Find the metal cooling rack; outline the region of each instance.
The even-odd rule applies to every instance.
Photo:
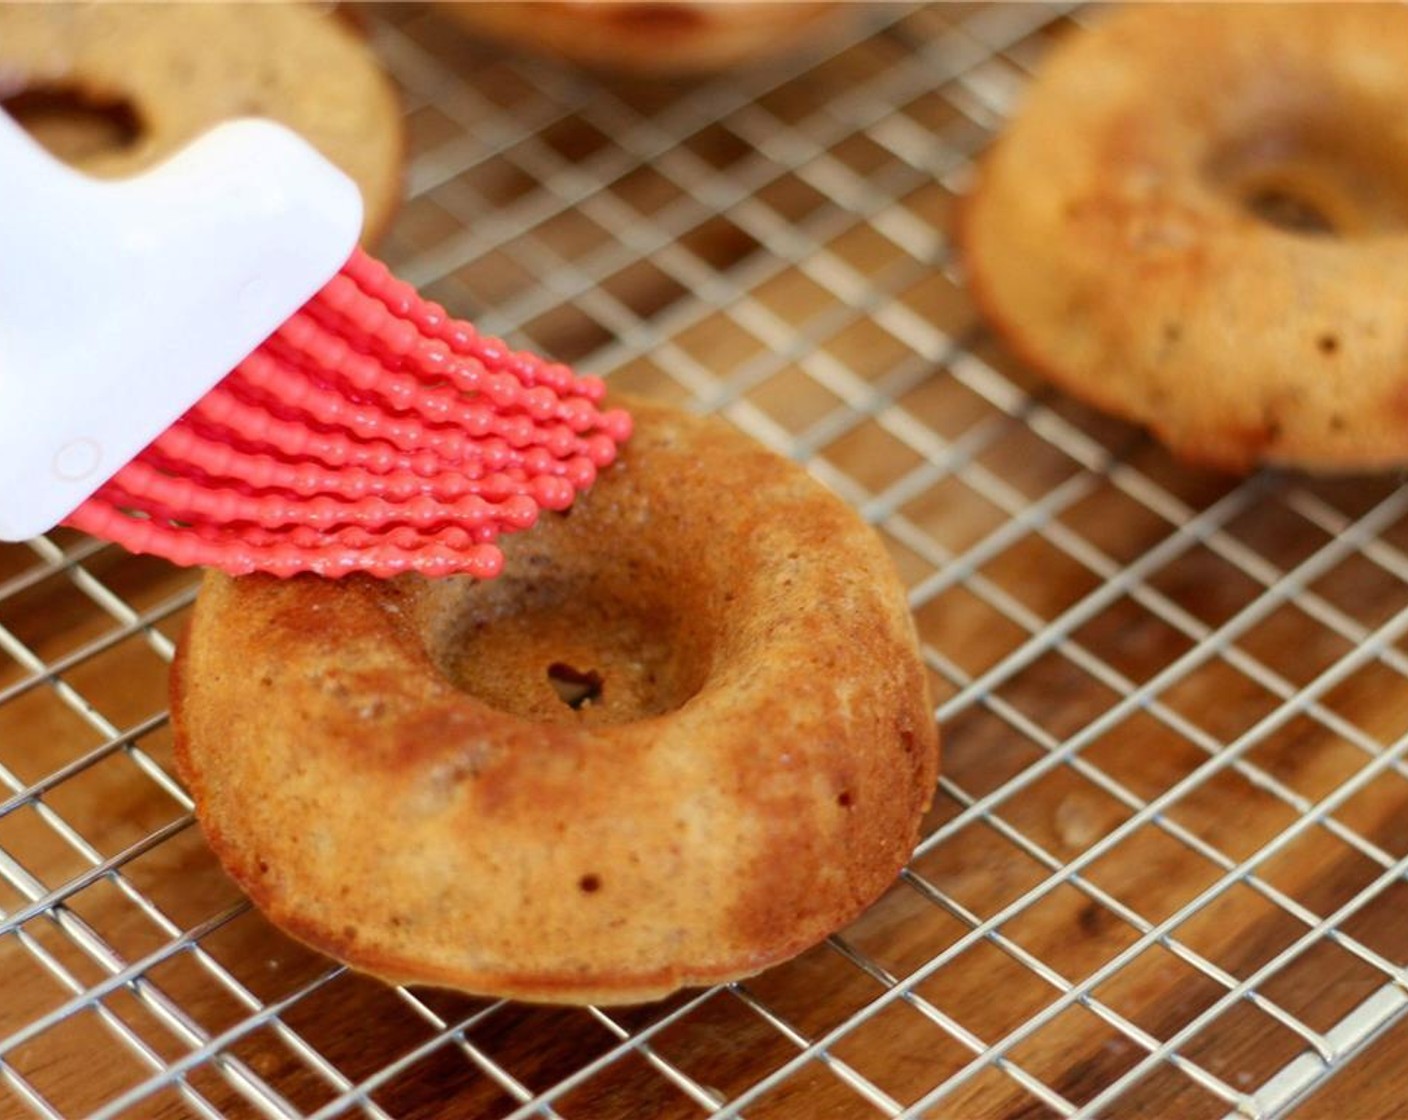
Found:
[[[203,846],[171,764],[164,681],[194,577],[63,532],[0,552],[0,1117],[920,1117],[1376,1115],[1363,1081],[1403,1039],[1408,793],[1408,493],[1393,479],[1323,482],[1268,472],[1239,483],[1179,467],[1145,439],[1039,386],[980,328],[948,252],[950,208],[1066,12],[1050,6],[871,8],[866,28],[788,66],[670,87],[598,79],[475,46],[433,7],[369,12],[371,40],[403,88],[412,142],[405,207],[384,253],[404,276],[487,330],[610,376],[616,384],[722,414],[847,496],[884,536],[908,584],[947,734],[945,772],[922,844],[900,881],[865,917],[800,959],[741,984],[632,1009],[545,1009],[379,985],[338,968],[273,931],[223,876]]]

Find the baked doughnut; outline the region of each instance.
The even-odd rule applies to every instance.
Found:
[[[707,73],[782,55],[815,41],[843,25],[855,12],[854,6],[832,0],[669,0],[544,0],[528,3],[486,1],[443,5],[463,25],[475,32],[517,47],[551,55],[583,65],[656,76]]]
[[[1266,462],[1329,471],[1376,469],[1408,461],[1408,171],[1408,9],[1398,5],[1214,5],[1155,5],[1119,11],[1056,45],[1028,91],[1023,106],[981,166],[980,180],[961,208],[959,236],[973,297],[1016,353],[1074,395],[1145,426],[1187,460],[1238,472]]]
[[[359,183],[365,204],[364,241],[371,241],[383,230],[399,200],[404,136],[396,93],[358,33],[325,10],[289,4],[0,4],[0,100],[61,156],[94,176],[125,176],[165,158],[220,121],[241,116],[266,116],[292,127]],[[79,125],[78,106],[88,106],[113,123],[107,134]]]
[[[751,974],[802,950],[858,914],[887,887],[909,855],[936,779],[938,736],[905,596],[876,534],[797,466],[766,452],[725,424],[640,402],[631,406],[637,426],[621,457],[571,509],[505,541],[506,573],[494,581],[206,576],[172,674],[176,758],[209,843],[225,867],[276,925],[324,952],[381,977],[538,1001],[624,1003]]]

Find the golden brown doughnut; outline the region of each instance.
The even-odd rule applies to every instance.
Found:
[[[493,582],[206,576],[172,676],[176,758],[208,840],[225,867],[280,928],[357,968],[387,978],[531,1000],[624,1003],[751,974],[802,950],[857,915],[888,886],[910,853],[936,778],[938,739],[906,598],[877,535],[798,467],[763,450],[725,424],[639,402],[625,454],[573,508],[505,541],[506,573]]]
[[[448,13],[471,31],[517,47],[556,56],[582,65],[656,76],[706,73],[781,55],[809,44],[840,27],[854,14],[854,6],[829,0],[545,0],[530,3],[491,1],[443,4]]]
[[[400,111],[394,89],[358,33],[325,10],[293,4],[52,4],[0,4],[0,98],[23,118],[33,115],[36,134],[82,170],[101,176],[127,176],[168,156],[220,121],[241,116],[266,116],[292,127],[359,183],[365,204],[364,241],[371,241],[384,229],[399,200],[404,141]],[[115,122],[110,135],[90,144],[95,130],[75,126],[75,116],[63,110],[70,101],[104,110]]]
[[[1149,428],[1180,456],[1233,471],[1268,462],[1331,471],[1376,469],[1408,461],[1408,169],[1408,9],[1398,5],[1214,5],[1141,6],[1110,14],[1090,30],[1074,32],[1051,52],[1015,118],[982,164],[980,180],[963,207],[959,233],[973,296],[1016,353],[1074,395]]]

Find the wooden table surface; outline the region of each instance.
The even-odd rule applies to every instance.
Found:
[[[502,1118],[544,1093],[560,1118],[690,1118],[736,1100],[752,1120],[880,1117],[917,1103],[916,1116],[1028,1120],[1094,1105],[1102,1117],[1215,1117],[1285,1099],[1296,1118],[1405,1116],[1401,1021],[1333,1080],[1285,1079],[1388,1001],[1408,959],[1401,860],[1408,854],[1407,498],[1395,478],[1318,481],[1285,474],[1232,479],[1181,467],[1148,441],[1043,387],[982,330],[945,247],[953,203],[975,155],[1049,36],[1070,30],[1051,10],[959,6],[870,12],[877,27],[812,58],[717,83],[642,85],[502,56],[471,41],[432,7],[363,12],[374,45],[403,87],[411,139],[406,205],[382,252],[400,271],[453,310],[537,350],[608,373],[621,387],[721,413],[814,471],[875,521],[910,589],[945,732],[945,770],[919,853],[881,902],[829,942],[739,986],[602,1012],[502,1004],[437,990],[400,991],[342,970],[272,928],[222,873],[203,842],[171,767],[165,677],[197,577],[60,531],[43,544],[0,545],[0,1118],[44,1115],[31,1090],[61,1116],[306,1115]]]

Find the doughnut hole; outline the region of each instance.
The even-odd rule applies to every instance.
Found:
[[[454,686],[499,710],[534,722],[599,725],[627,723],[662,715],[680,707],[701,689],[709,669],[710,647],[666,597],[649,594],[648,582],[633,595],[630,579],[597,577],[579,580],[560,572],[543,572],[531,578],[509,575],[484,583],[440,581],[434,590],[440,602],[431,608],[442,617],[430,627],[427,650],[441,674]]]
[[[1235,137],[1214,152],[1204,168],[1206,182],[1238,208],[1267,225],[1298,236],[1356,238],[1408,230],[1408,153],[1387,148],[1384,136],[1366,136],[1360,128],[1307,115],[1252,122],[1231,134]]]
[[[560,700],[576,711],[592,705],[600,700],[604,683],[600,675],[594,670],[582,671],[561,662],[554,662],[548,666],[547,675]]]
[[[61,85],[32,87],[0,100],[0,105],[37,141],[52,154],[69,165],[81,166],[103,157],[124,153],[136,147],[145,133],[144,125],[135,105],[125,97]]]

